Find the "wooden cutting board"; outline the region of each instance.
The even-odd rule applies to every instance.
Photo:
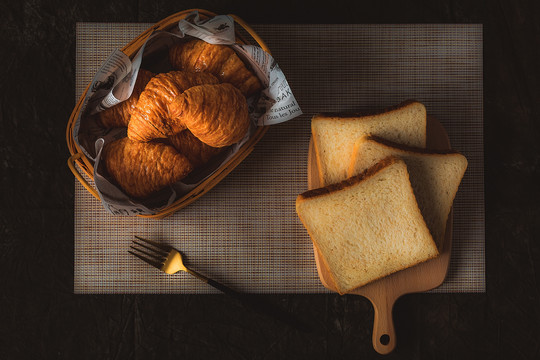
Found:
[[[393,305],[398,298],[404,294],[427,291],[440,286],[446,277],[450,258],[452,234],[452,212],[451,210],[447,223],[445,238],[442,247],[440,256],[436,258],[415,266],[398,272],[354,290],[350,293],[363,296],[370,300],[374,309],[374,323],[372,339],[374,348],[378,353],[388,354],[396,347],[396,336],[392,316]],[[434,118],[428,116],[427,125],[427,149],[445,150],[452,148],[446,131],[440,122]],[[310,142],[308,156],[308,190],[320,187],[317,164],[312,140]],[[318,251],[314,248],[314,252],[318,274],[323,285],[330,290],[337,292],[334,284],[325,267],[321,266],[322,263]]]

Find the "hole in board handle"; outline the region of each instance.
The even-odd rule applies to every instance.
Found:
[[[379,340],[382,345],[388,345],[390,341],[390,336],[387,334],[383,334],[380,338]]]

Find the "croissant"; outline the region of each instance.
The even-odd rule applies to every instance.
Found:
[[[206,73],[199,73],[180,71],[172,71],[167,73],[161,73],[157,75],[150,80],[141,94],[132,112],[128,127],[128,137],[133,140],[140,141],[147,141],[158,138],[165,138],[181,131],[185,128],[181,123],[170,120],[168,107],[172,100],[181,94],[187,89],[195,85],[208,84],[218,84],[217,78],[210,74]]]
[[[180,180],[193,170],[193,166],[188,159],[173,147],[164,143],[142,142],[133,142],[126,137],[115,141],[105,146],[103,156],[105,167],[108,173],[121,188],[129,195],[135,198],[144,198],[157,191]]]
[[[190,71],[203,72],[208,72],[216,76],[222,83],[231,83],[236,87],[247,97],[254,94],[262,88],[261,82],[246,66],[236,53],[228,46],[211,44],[198,39],[178,44],[172,47],[169,53],[169,59],[173,68]]]
[[[170,137],[169,138],[171,145],[175,147],[177,151],[186,156],[193,165],[196,168],[205,164],[213,157],[221,152],[224,148],[218,148],[207,145],[194,136],[188,129]]]
[[[214,85],[202,85],[189,88],[169,105],[170,117],[183,124],[201,141],[213,147],[224,147],[237,142],[244,137],[249,127],[250,123],[246,99],[238,89],[230,84],[225,83]]]
[[[140,69],[130,97],[124,101],[100,112],[96,114],[96,121],[103,127],[108,128],[127,127],[132,112],[138,100],[141,93],[144,89],[146,85],[155,74],[145,69]]]

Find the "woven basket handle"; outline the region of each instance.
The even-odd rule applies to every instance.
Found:
[[[73,174],[82,185],[97,199],[100,200],[99,196],[97,192],[84,178],[79,172],[75,166],[75,161],[80,158],[82,157],[82,153],[78,152],[80,153],[76,153],[70,157],[69,157],[67,162],[68,166],[72,172]]]
[[[239,17],[233,14],[229,14],[234,20],[237,23],[248,32],[251,37],[257,42],[264,51],[270,54],[272,54],[271,53],[268,47],[264,41],[260,37],[246,22]]]

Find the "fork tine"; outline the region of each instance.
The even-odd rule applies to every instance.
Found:
[[[167,257],[168,253],[168,252],[157,249],[150,247],[146,244],[138,242],[135,240],[134,239],[133,243],[146,249],[158,255],[158,256]],[[149,253],[148,255],[150,255]]]
[[[156,261],[152,260],[149,259],[143,256],[129,250],[128,251],[129,253],[137,257],[150,265],[159,269],[161,269],[162,264]]]
[[[167,256],[156,253],[152,250],[149,252],[131,245],[130,247],[131,249],[136,251],[145,255],[149,258],[154,260],[155,261],[162,263],[164,262]]]
[[[166,245],[161,244],[157,242],[151,240],[145,239],[136,235],[135,234],[135,238],[154,246],[159,249],[168,253],[171,249],[171,247]]]

